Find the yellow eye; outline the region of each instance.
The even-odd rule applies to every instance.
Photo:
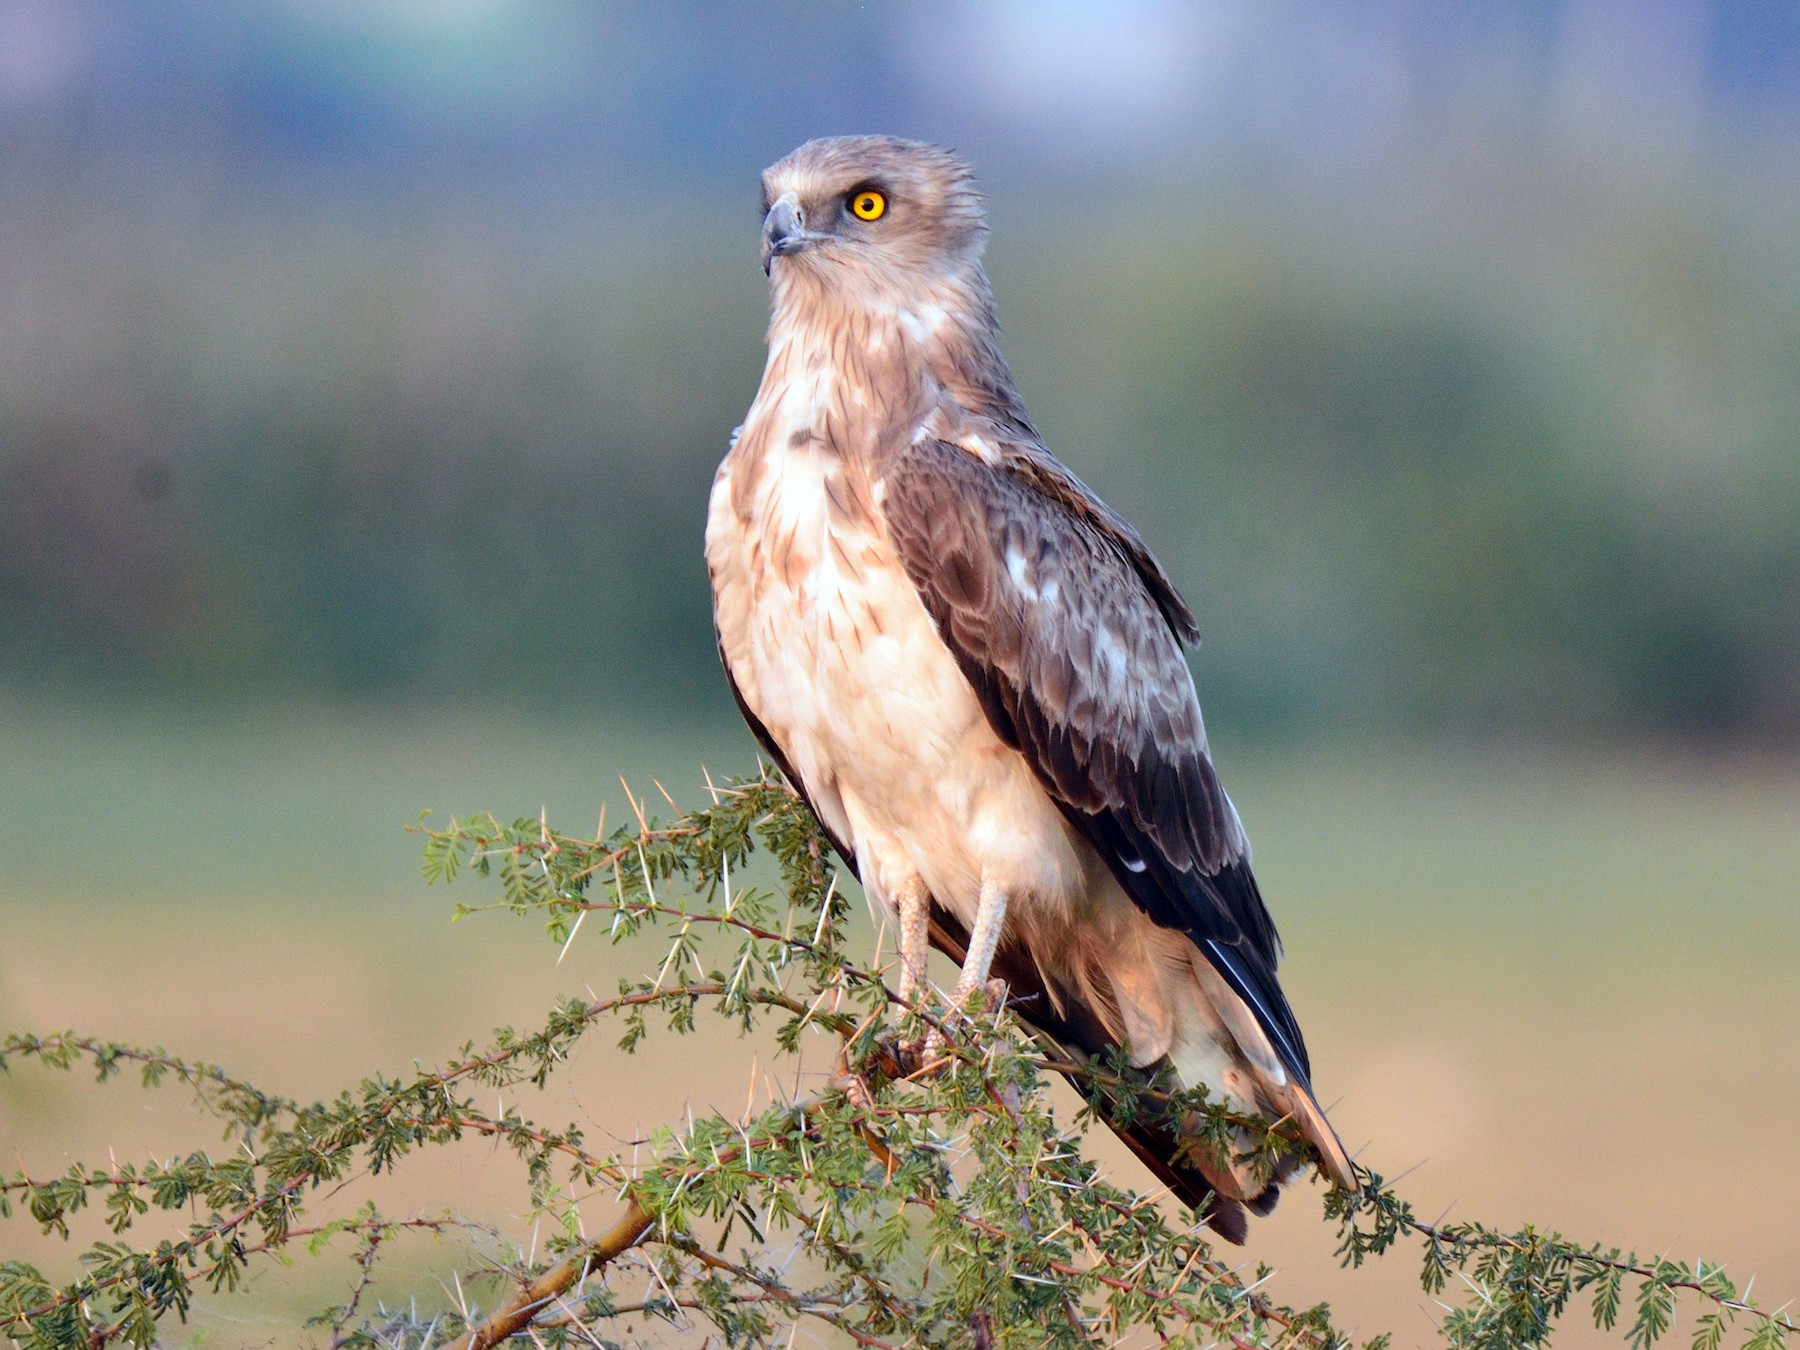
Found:
[[[852,214],[859,219],[868,222],[879,220],[885,214],[887,207],[887,199],[883,193],[869,188],[856,192],[851,200],[850,207]]]

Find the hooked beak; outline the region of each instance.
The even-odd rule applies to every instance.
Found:
[[[793,194],[789,193],[779,198],[770,208],[765,218],[762,231],[761,258],[765,274],[771,273],[773,258],[790,255],[797,252],[819,237],[806,232],[804,214]]]

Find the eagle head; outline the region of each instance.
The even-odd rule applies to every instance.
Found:
[[[805,143],[762,174],[762,262],[772,276],[779,258],[783,275],[804,276],[830,287],[880,281],[883,289],[912,280],[932,281],[978,262],[987,229],[982,197],[974,188],[970,168],[952,152],[937,146],[885,136],[819,138]]]

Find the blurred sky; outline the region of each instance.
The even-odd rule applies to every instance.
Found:
[[[989,165],[1016,162],[1041,175],[1076,178],[1112,171],[1187,172],[1254,154],[1302,175],[1326,175],[1399,152],[1430,119],[1503,119],[1587,149],[1684,166],[1697,158],[1786,140],[1800,105],[1800,15],[1777,0],[1544,0],[1521,4],[1282,4],[993,0],[987,4],[550,4],[541,0],[220,0],[209,4],[12,0],[0,6],[0,90],[12,150],[59,151],[71,160],[177,145],[182,131],[235,148],[244,167],[382,175],[435,163],[510,180],[653,175],[664,183],[735,172],[813,134],[880,128],[954,142]]]
[[[951,143],[974,159],[994,203],[993,267],[1014,366],[1054,449],[1143,526],[1197,603],[1209,638],[1202,688],[1247,725],[1277,730],[1387,719],[1405,728],[1793,738],[1800,725],[1800,507],[1800,155],[1800,9],[1774,0],[1536,0],[1532,3],[925,3],[589,4],[491,0],[0,0],[0,627],[0,685],[62,691],[653,699],[673,688],[718,701],[696,555],[706,477],[754,388],[763,298],[753,262],[757,170],[808,136],[878,129]],[[522,593],[590,603],[498,643],[469,637],[469,613],[497,614]]]
[[[815,134],[878,128],[953,142],[992,167],[1068,180],[1119,171],[1184,176],[1249,159],[1299,175],[1330,177],[1397,153],[1451,124],[1505,121],[1518,133],[1683,169],[1717,154],[1789,154],[1800,97],[1800,14],[1778,0],[1539,0],[1513,4],[1363,3],[999,0],[983,3],[606,4],[517,0],[286,0],[147,3],[95,0],[8,0],[0,9],[0,85],[12,158],[222,150],[265,171],[391,174],[435,163],[528,185],[533,179],[712,181]]]

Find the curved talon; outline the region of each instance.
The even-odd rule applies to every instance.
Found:
[[[877,1044],[882,1060],[883,1070],[893,1079],[904,1079],[914,1074],[927,1059],[928,1035],[903,1041],[897,1033],[889,1033],[878,1038]]]
[[[895,1032],[879,1037],[877,1043],[892,1076],[898,1078],[916,1077],[926,1070],[941,1072],[950,1062],[945,1056],[953,1048],[943,1029],[955,1026],[974,1013],[1004,1010],[1010,990],[1004,979],[992,978],[973,988],[956,994],[937,1025],[933,1025],[921,1036],[904,1041]]]
[[[867,1081],[859,1074],[850,1074],[843,1088],[846,1098],[857,1111],[866,1113],[873,1110],[875,1106],[873,1093]]]
[[[914,1072],[919,1072],[927,1068],[935,1061],[943,1059],[950,1044],[940,1029],[933,1027],[927,1033],[920,1044],[918,1052],[919,1063]],[[944,1065],[939,1065],[940,1072]]]
[[[958,988],[946,1015],[945,1022],[950,1022],[974,1013],[988,1012],[997,1013],[1004,1009],[1010,990],[1006,982],[996,976],[968,989]]]

